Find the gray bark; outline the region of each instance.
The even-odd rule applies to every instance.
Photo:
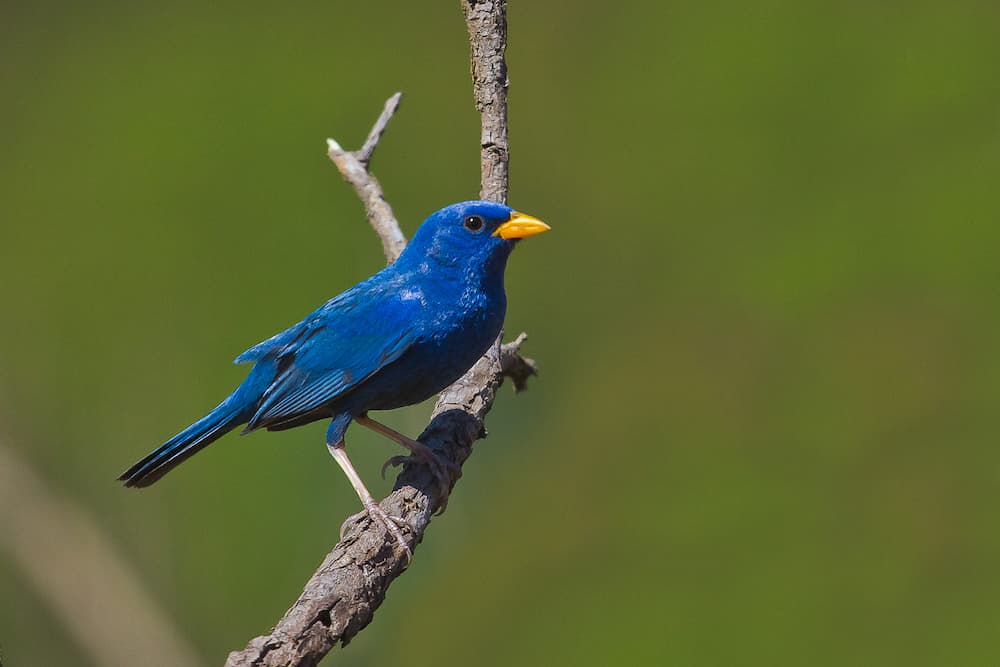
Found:
[[[470,62],[476,108],[481,113],[481,170],[482,174],[481,199],[506,203],[509,189],[509,157],[507,111],[507,90],[509,85],[505,55],[507,43],[506,0],[460,0],[466,20],[471,50]]]

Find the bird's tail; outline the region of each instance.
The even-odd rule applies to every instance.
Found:
[[[118,479],[127,487],[145,487],[151,485],[179,464],[247,420],[248,416],[244,407],[237,396],[238,390],[207,415],[170,439],[121,474]]]

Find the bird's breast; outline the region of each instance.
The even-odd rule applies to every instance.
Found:
[[[400,359],[383,370],[375,382],[380,390],[366,397],[364,409],[377,410],[392,409],[420,402],[439,392],[459,378],[481,357],[496,338],[502,326],[506,301],[488,294],[463,294],[459,300],[446,306],[440,304],[435,308],[427,294],[421,294],[426,304],[421,310],[421,316],[412,321],[412,342]]]

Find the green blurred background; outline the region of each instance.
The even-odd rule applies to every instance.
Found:
[[[990,2],[512,2],[510,20],[512,204],[551,223],[554,232],[522,244],[508,268],[509,333],[525,330],[543,372],[526,395],[503,393],[448,508],[368,629],[327,664],[486,665],[987,665],[1000,660],[1000,532],[997,528],[1000,295],[1000,195],[1000,10]],[[0,432],[58,493],[94,517],[204,661],[212,665],[274,624],[331,545],[357,498],[325,451],[323,423],[285,433],[226,438],[146,492],[124,491],[113,479],[123,468],[213,406],[246,372],[228,361],[382,265],[381,251],[352,192],[325,157],[325,137],[358,147],[388,94],[407,94],[373,164],[408,235],[430,210],[478,193],[478,117],[472,107],[465,31],[458,3],[57,3],[41,1],[0,7]],[[0,552],[0,651],[7,666],[94,664],[8,552]],[[394,445],[353,428],[351,455],[377,494],[389,490],[376,473]],[[428,404],[387,415],[389,423],[416,435],[427,420]],[[53,545],[72,571],[74,545]]]

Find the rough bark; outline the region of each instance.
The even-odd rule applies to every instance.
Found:
[[[509,185],[508,165],[509,157],[507,114],[507,90],[509,85],[505,55],[507,41],[506,0],[460,0],[466,20],[471,50],[471,71],[476,108],[481,113],[481,168],[482,174],[481,199],[506,203]]]
[[[245,649],[229,654],[227,667],[258,665],[315,665],[337,644],[345,645],[370,623],[390,584],[409,564],[408,556],[382,526],[366,519],[352,525],[308,581],[298,599],[269,634],[253,638]],[[471,453],[473,443],[486,435],[484,420],[506,375],[511,378],[517,391],[525,388],[527,378],[535,373],[534,361],[519,356],[519,349],[526,337],[523,333],[512,342],[502,346],[500,338],[461,379],[441,393],[430,422],[418,438],[459,470]],[[469,32],[475,100],[482,119],[482,198],[505,202],[508,188],[508,161],[506,107],[506,3],[461,0]],[[328,140],[329,156],[363,201],[369,221],[382,240],[387,259],[392,262],[405,245],[405,240],[377,181],[368,170],[372,154],[399,101],[399,93],[387,102],[386,108],[359,152],[344,151],[334,140]],[[414,551],[435,512],[443,510],[448,498],[437,500],[437,483],[430,469],[419,463],[405,463],[392,492],[380,505],[389,515],[402,518],[409,526],[407,536]],[[456,475],[450,480],[449,489],[458,481]]]

